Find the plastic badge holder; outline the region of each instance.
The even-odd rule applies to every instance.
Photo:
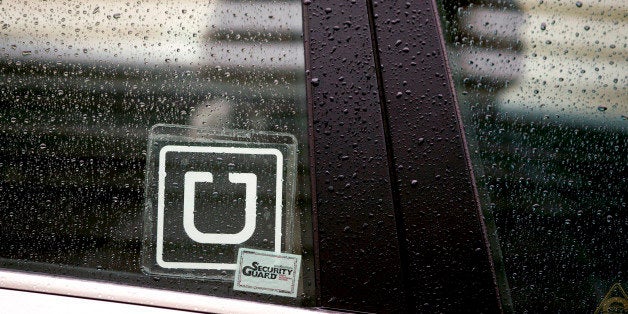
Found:
[[[251,131],[219,130],[186,126],[158,125],[151,128],[147,155],[146,200],[144,222],[144,237],[142,247],[142,271],[148,274],[228,281],[232,282],[239,248],[245,248],[280,253],[300,254],[301,248],[298,216],[295,212],[294,203],[296,180],[296,157],[297,143],[295,137],[289,134]]]

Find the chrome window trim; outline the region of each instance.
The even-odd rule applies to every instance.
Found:
[[[131,286],[126,285],[47,275],[4,270],[0,270],[0,294],[3,289],[9,289],[99,300],[173,309],[201,312],[214,313],[319,313],[323,310],[316,308],[308,309],[218,297]]]

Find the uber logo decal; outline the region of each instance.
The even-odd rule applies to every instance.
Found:
[[[241,244],[251,239],[256,229],[258,201],[258,176],[254,171],[260,172],[259,187],[266,190],[274,200],[260,201],[260,205],[266,205],[274,210],[273,234],[274,252],[281,252],[283,156],[279,150],[263,148],[182,146],[165,146],[160,150],[159,165],[159,184],[157,230],[157,264],[165,268],[220,269],[236,269],[235,259],[232,263],[218,260],[211,262],[190,262],[169,260],[164,253],[164,231],[166,218],[176,219],[178,209],[182,211],[182,225],[186,235],[194,242],[201,244],[216,244],[220,245]],[[212,231],[201,231],[197,225],[204,218],[195,217],[198,211],[200,217],[204,210],[206,218],[222,225],[233,216],[237,216],[241,222],[233,221],[243,227],[219,229]],[[225,202],[204,205],[196,203],[196,199],[211,197],[215,193],[224,193],[222,199],[232,196]],[[186,171],[190,169],[204,169],[215,169],[216,177],[222,176],[223,180],[214,182],[214,174],[209,171]],[[208,187],[204,190],[195,188],[203,183],[222,185],[222,189]],[[266,172],[255,169],[256,160],[264,160],[263,165],[267,167]],[[172,212],[167,218],[166,207]],[[244,185],[244,194],[241,188],[237,185]],[[166,191],[166,184],[171,188]]]
[[[151,134],[147,175],[147,202],[142,265],[145,272],[152,274],[228,279],[233,273],[225,275],[225,271],[235,270],[239,248],[248,248],[277,253],[289,252],[292,247],[291,243],[292,231],[295,158],[296,144],[293,137],[281,134],[265,133],[260,136],[244,136],[240,133],[227,134],[223,131],[218,135],[213,133],[190,136],[185,133],[179,135],[167,126],[165,134]]]

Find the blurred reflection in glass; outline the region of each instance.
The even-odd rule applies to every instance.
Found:
[[[293,133],[299,140],[299,156],[297,208],[301,212],[309,212],[309,175],[306,161],[307,149],[301,5],[300,1],[110,1],[67,2],[38,0],[25,2],[5,1],[0,5],[0,69],[1,73],[0,146],[0,222],[2,229],[0,252],[5,267],[76,273],[82,268],[104,271],[124,271],[140,275],[139,256],[142,222],[145,159],[148,128],[160,123]],[[79,268],[55,268],[50,265],[68,265]]]
[[[625,236],[628,220],[626,209],[626,166],[628,162],[626,118],[628,113],[627,2],[619,0],[609,1],[443,1],[441,10],[450,58],[479,183],[483,196],[483,205],[493,236],[492,249],[497,262],[504,305],[514,311],[547,312],[592,312],[613,283],[628,280],[628,243]]]

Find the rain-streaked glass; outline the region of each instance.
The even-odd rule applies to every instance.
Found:
[[[608,310],[622,303],[602,302],[615,283],[628,281],[628,214],[626,210],[626,168],[627,164],[628,68],[628,2],[620,0],[597,1],[589,0],[548,1],[540,0],[493,1],[454,1],[442,0],[440,10],[450,61],[489,230],[503,305],[506,310],[537,312],[591,312]]]
[[[5,267],[153,285],[211,294],[230,294],[223,286],[156,278],[147,283],[140,271],[139,253],[142,234],[147,135],[149,128],[156,124],[170,124],[289,133],[295,135],[299,144],[296,207],[304,225],[308,224],[310,208],[304,73],[301,1],[155,1],[40,1],[0,1],[0,92],[2,104],[0,111],[1,144],[0,151],[0,223],[2,230],[0,245],[1,264]],[[303,232],[306,289],[313,289],[311,230],[304,227]]]

